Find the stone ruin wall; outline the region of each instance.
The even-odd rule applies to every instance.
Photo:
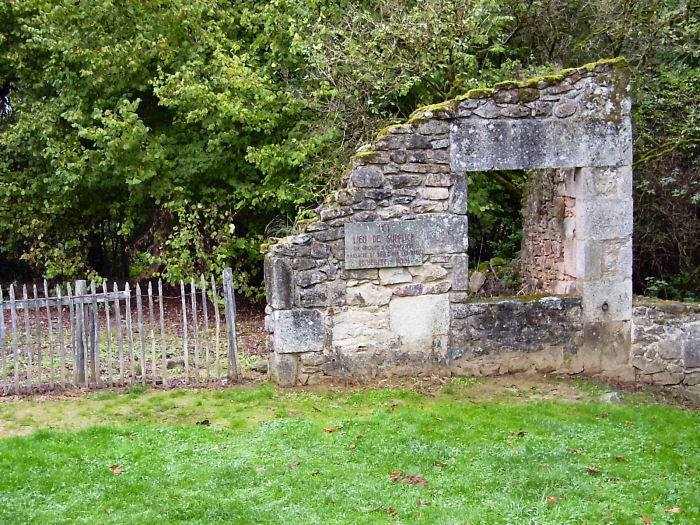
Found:
[[[631,363],[634,369],[635,379],[640,382],[662,385],[679,385],[700,391],[700,304],[676,303],[672,302],[646,299],[637,299],[634,304],[633,319],[633,338],[631,354]]]
[[[566,266],[566,262],[571,259],[567,253],[574,239],[576,221],[575,214],[576,196],[566,189],[572,186],[566,183],[573,180],[574,168],[568,169],[554,169],[532,170],[528,180],[527,193],[522,211],[523,225],[523,238],[521,247],[520,268],[522,279],[522,293],[530,295],[539,293],[556,294],[576,294],[576,280],[575,269]]]
[[[561,76],[497,85],[494,90],[474,90],[457,99],[420,109],[405,124],[389,127],[353,157],[351,171],[317,210],[317,218],[303,224],[303,232],[266,246],[265,271],[268,304],[266,314],[271,377],[281,385],[314,384],[329,376],[362,379],[393,375],[475,375],[521,371],[607,371],[619,375],[629,371],[632,307],[631,282],[632,183],[629,72],[624,61],[607,61],[572,70]],[[572,297],[555,297],[532,300],[476,300],[468,291],[467,171],[534,169],[525,209],[522,271],[530,293],[571,293]]]

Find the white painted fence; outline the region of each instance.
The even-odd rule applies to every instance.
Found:
[[[162,384],[166,385],[199,384],[222,380],[237,381],[239,377],[235,323],[236,313],[231,268],[226,268],[219,283],[212,275],[208,280],[202,275],[198,281],[180,282],[179,295],[164,296],[162,281],[137,284],[133,288],[127,283],[121,291],[114,282],[111,292],[106,281],[99,286],[94,282],[79,281],[50,289],[45,280],[42,288],[10,285],[5,291],[0,286],[0,395],[77,387],[97,387],[133,384]]]

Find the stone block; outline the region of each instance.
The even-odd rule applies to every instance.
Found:
[[[401,217],[405,215],[410,213],[410,208],[404,205],[392,205],[378,210],[378,214],[380,218],[384,220]]]
[[[499,108],[493,101],[489,100],[484,104],[477,108],[471,113],[485,119],[493,119],[497,118],[500,114]]]
[[[383,268],[379,270],[379,282],[383,285],[391,285],[411,282],[413,277],[406,268],[400,267],[395,268]]]
[[[317,270],[308,270],[306,271],[298,272],[296,276],[296,281],[297,285],[301,288],[307,288],[314,285],[318,284],[327,280],[327,275]]]
[[[441,139],[432,141],[431,144],[433,148],[433,149],[437,150],[445,148],[448,148],[450,144],[449,139],[445,138],[447,139]]]
[[[395,135],[384,138],[376,142],[375,147],[377,150],[408,149],[427,149],[431,147],[431,136],[427,136],[414,134],[408,134],[404,135]]]
[[[531,109],[523,105],[507,105],[500,108],[500,114],[502,117],[513,118],[522,118],[527,117],[531,115],[532,111]]]
[[[394,297],[389,306],[389,322],[391,330],[398,338],[402,350],[428,353],[437,338],[448,334],[449,326],[449,300],[447,294],[440,295],[428,295],[412,297]]]
[[[448,207],[446,201],[422,200],[415,200],[411,205],[411,209],[414,213],[418,214],[433,213],[441,213],[446,211]]]
[[[698,332],[700,332],[696,329],[694,334],[683,343],[683,363],[686,368],[700,368],[700,338]]]
[[[420,122],[416,128],[417,132],[423,135],[431,135],[447,133],[449,130],[449,123],[445,121],[434,119],[424,121]]]
[[[533,120],[523,119],[484,120],[473,119],[457,121],[452,125],[450,136],[451,167],[453,171],[473,171],[544,168],[551,167],[608,166],[629,165],[629,145],[623,135],[629,131],[626,121],[590,119]],[[499,113],[497,107],[490,105],[475,111],[485,118],[495,118]]]
[[[681,346],[681,341],[676,339],[677,340],[662,340],[657,343],[657,351],[659,356],[665,359],[678,359],[682,358],[683,350]]]
[[[417,296],[422,295],[424,290],[422,284],[418,283],[416,284],[410,284],[403,286],[397,288],[393,290],[393,294],[399,297]]]
[[[269,371],[270,379],[281,387],[291,387],[296,384],[299,371],[299,357],[295,354],[281,354],[273,352],[269,358]]]
[[[427,264],[427,263],[420,266],[410,267],[409,271],[413,277],[415,277],[417,281],[425,283],[444,279],[449,273],[442,265],[434,264]]]
[[[395,189],[402,188],[415,187],[421,185],[423,182],[423,176],[415,174],[401,174],[399,175],[392,175],[387,177],[390,182]],[[390,197],[391,193],[392,192],[389,192],[384,198]]]
[[[322,312],[315,309],[294,309],[290,310],[278,310],[273,313],[274,331],[274,351],[278,354],[312,352],[322,351],[325,345],[325,331]]]
[[[267,255],[264,262],[264,274],[266,289],[267,304],[271,306],[275,309],[288,309],[292,307],[294,293],[293,274],[289,259]]]
[[[322,208],[320,213],[320,217],[321,221],[326,222],[330,221],[351,215],[353,211],[352,207],[348,206],[338,206],[331,208]]]
[[[631,238],[633,227],[633,216],[632,199],[630,195],[627,199],[615,199],[599,198],[589,201],[578,199],[576,203],[577,235],[579,239],[591,240],[624,239]]]
[[[642,374],[648,375],[660,372],[666,370],[666,364],[663,360],[657,359],[648,359],[642,356],[636,356],[632,358],[631,364],[636,368],[640,370]]]
[[[585,370],[589,372],[599,372],[613,369],[621,365],[629,364],[631,345],[631,323],[627,321],[614,321],[610,322],[584,322],[583,331],[583,347],[580,351]]]
[[[383,286],[370,283],[366,283],[348,289],[346,300],[348,305],[353,306],[380,306],[388,304],[392,295],[392,290]]]
[[[298,300],[297,305],[303,307],[316,307],[339,306],[344,304],[346,287],[343,280],[337,279],[334,281],[328,281],[303,289],[298,290]]]
[[[430,254],[466,253],[468,246],[468,220],[466,215],[432,214],[416,218],[416,222],[420,225],[423,231],[424,247],[424,254]]]
[[[450,174],[446,173],[432,173],[427,175],[425,182],[425,186],[448,187],[452,185],[452,178]]]
[[[693,386],[700,385],[700,372],[694,372],[686,374],[683,383],[689,386]]]
[[[575,101],[568,98],[561,98],[553,107],[552,111],[555,116],[559,118],[565,118],[574,115],[578,109],[578,105]]]
[[[449,196],[449,189],[444,187],[423,187],[418,189],[418,196],[423,199],[434,200],[446,200]]]
[[[469,289],[469,279],[468,256],[465,254],[452,255],[452,290],[459,291],[465,291]]]
[[[301,365],[308,367],[317,367],[322,365],[328,361],[328,357],[321,352],[308,352],[300,354],[300,359]]]
[[[663,371],[652,375],[651,378],[654,384],[669,386],[674,385],[679,385],[683,380],[686,374],[680,373],[672,373],[667,371]]]
[[[442,282],[430,283],[424,285],[424,294],[446,294],[450,291],[451,287],[451,281],[440,281]]]
[[[392,196],[392,191],[387,189],[374,189],[370,190],[367,190],[365,194],[367,198],[377,200],[383,200],[388,198]]]
[[[384,307],[349,307],[331,316],[332,326],[332,335],[333,347],[356,351],[362,349],[367,349],[388,346],[392,336],[389,327],[388,310]]]
[[[577,283],[582,296],[583,312],[584,319],[588,322],[627,321],[632,318],[632,284],[631,279],[618,280],[614,279],[603,279],[596,281],[585,281]]]
[[[467,177],[466,173],[455,174],[454,183],[452,189],[449,206],[448,210],[452,213],[459,214],[466,214],[468,206],[467,199],[468,190],[467,185]]]
[[[579,197],[591,198],[596,197],[604,197],[622,199],[626,199],[632,196],[632,170],[631,166],[620,166],[616,167],[586,167],[581,169],[579,175],[581,177],[580,186],[581,193]]]
[[[361,188],[380,188],[384,182],[384,175],[382,169],[377,166],[370,165],[356,168],[352,171],[351,179],[353,186]]]

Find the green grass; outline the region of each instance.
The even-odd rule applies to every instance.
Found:
[[[648,394],[628,395],[620,406],[596,402],[602,387],[558,381],[514,385],[508,381],[454,382],[428,389],[417,382],[401,388],[325,391],[279,390],[269,385],[211,391],[146,391],[140,388],[124,393],[105,392],[74,399],[40,401],[29,399],[0,403],[0,436],[31,430],[29,435],[0,438],[0,523],[481,523],[486,524],[643,523],[643,514],[654,523],[698,523],[700,519],[700,415],[692,410],[654,403]],[[400,480],[405,476],[422,476],[428,483],[416,486]],[[403,470],[394,483],[389,475]],[[679,506],[681,514],[664,512]],[[208,418],[210,425],[196,424]]]

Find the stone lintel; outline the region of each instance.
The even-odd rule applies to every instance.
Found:
[[[454,122],[451,129],[451,167],[453,171],[476,171],[545,168],[553,167],[562,168],[589,166],[608,166],[631,165],[631,135],[627,136],[623,129],[629,125],[624,121],[588,119],[584,120],[571,119],[563,120],[531,120],[502,118],[497,120],[467,119]]]

